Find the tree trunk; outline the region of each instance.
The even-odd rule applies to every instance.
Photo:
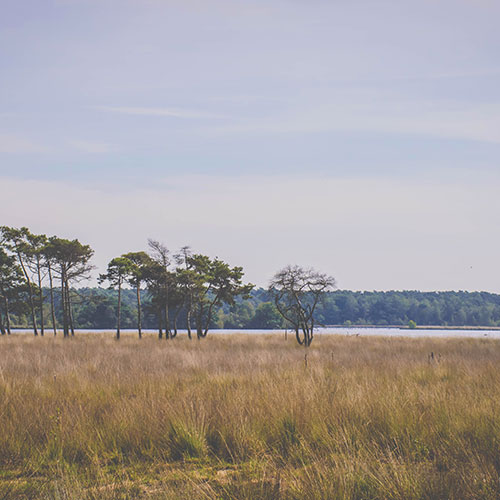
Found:
[[[206,337],[208,332],[213,313],[213,308],[217,299],[217,296],[210,304],[209,308],[208,308],[206,321],[202,337]]]
[[[40,258],[41,257],[37,256],[37,271],[39,291],[39,297],[40,319],[40,332],[41,336],[44,336],[44,315],[43,308],[44,304],[43,293],[42,283],[41,270]]]
[[[120,330],[121,310],[121,279],[119,279],[118,286],[118,299],[117,318],[117,322],[116,339],[119,340],[120,338]]]
[[[188,314],[187,319],[187,334],[189,339],[191,340],[192,338],[192,334],[190,324],[190,318]]]
[[[9,302],[7,297],[4,297],[5,310],[5,314],[7,331],[8,335],[12,334],[11,333],[11,323],[10,319]]]
[[[64,307],[63,306],[64,314],[64,329],[65,333],[64,336],[67,337],[69,336],[69,332],[71,331],[71,336],[74,336],[74,326],[72,310],[71,303],[70,293],[68,281],[65,274],[63,285]]]
[[[301,321],[301,326],[303,333],[304,338],[303,343],[304,347],[308,347],[309,345],[309,332],[307,323],[305,321]]]
[[[187,330],[188,337],[191,341],[192,337],[191,330],[191,314],[192,304],[190,299],[190,303],[188,304],[187,313],[186,311]]]
[[[57,333],[56,321],[55,312],[54,300],[53,285],[53,281],[50,263],[48,265],[48,274],[49,278],[51,311],[52,324],[54,335],[55,337]]]
[[[0,308],[0,332],[2,336],[5,335],[6,335],[6,329],[4,323],[4,310],[3,312],[1,306]]]
[[[170,325],[169,316],[168,301],[167,301],[164,309],[165,319],[165,338],[168,339],[170,338]]]
[[[304,323],[302,328],[304,333],[304,345],[305,347],[309,347],[312,341],[312,337],[311,330],[308,324],[306,323]]]
[[[304,339],[301,338],[300,329],[298,325],[296,325],[295,328],[296,338],[299,345],[303,345],[304,343]]]
[[[68,315],[70,328],[71,332],[71,336],[74,336],[75,332],[74,327],[73,314],[71,300],[69,285],[67,281],[66,282],[67,297],[68,309]]]
[[[203,333],[202,314],[200,313],[198,313],[196,317],[196,323],[197,335],[197,339],[199,340],[203,337]]]
[[[179,306],[174,316],[174,331],[171,337],[173,338],[177,336],[178,331],[177,330],[177,324],[179,315],[182,309],[182,306]]]
[[[140,289],[140,285],[138,282],[136,290],[137,300],[137,307],[138,321],[137,325],[138,329],[138,334],[140,340],[142,337],[142,326],[141,305],[141,298]]]
[[[8,299],[6,294],[2,289],[1,291],[2,293],[3,311],[1,306],[0,309],[0,326],[1,334],[4,335],[7,333],[10,334],[10,323],[8,303]],[[4,321],[5,318],[5,323]]]
[[[158,314],[158,338],[161,340],[163,336],[162,329],[162,311],[160,307],[158,310],[157,316]]]
[[[27,272],[23,261],[19,252],[17,252],[18,259],[27,282],[28,286],[28,290],[29,300],[31,312],[34,335],[38,336],[35,308],[34,304],[33,295],[32,283]]]
[[[65,274],[63,270],[61,276],[61,305],[63,317],[63,337],[65,338],[69,336],[68,315],[68,311],[66,293],[65,278]]]

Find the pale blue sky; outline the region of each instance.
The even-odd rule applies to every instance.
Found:
[[[341,288],[368,289],[444,289],[499,290],[500,150],[500,2],[484,0],[390,1],[88,0],[0,0],[0,178],[5,196],[0,207],[1,224],[27,225],[36,231],[78,238],[93,245],[100,269],[116,254],[144,247],[147,236],[162,240],[173,249],[185,244],[245,267],[249,279],[263,286],[276,269],[288,263],[311,265],[337,276]]]

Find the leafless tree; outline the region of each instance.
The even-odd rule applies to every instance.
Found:
[[[299,344],[308,347],[313,339],[316,307],[325,293],[335,288],[336,283],[334,278],[326,274],[320,273],[312,269],[306,269],[296,265],[286,267],[277,272],[270,281],[269,289],[278,310],[285,320],[292,325],[296,333],[296,338]]]

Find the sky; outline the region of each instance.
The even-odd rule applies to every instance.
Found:
[[[95,249],[96,276],[115,255],[146,249],[148,237],[164,242],[173,252],[183,246],[244,267],[247,280],[264,287],[275,272],[288,264],[300,264],[335,276],[341,290],[475,290],[500,292],[500,29],[500,3],[495,0],[257,0],[0,0],[0,225],[27,226],[34,232],[81,240]]]

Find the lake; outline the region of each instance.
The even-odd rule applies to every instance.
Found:
[[[372,336],[395,337],[418,338],[426,337],[439,338],[487,338],[500,339],[500,330],[448,329],[429,329],[387,328],[361,327],[352,327],[348,328],[338,327],[330,327],[328,328],[319,328],[315,329],[315,336],[326,335],[359,336]],[[234,334],[269,334],[284,335],[284,330],[251,330],[233,329],[219,330],[215,329],[209,331],[209,334],[221,334],[225,335]],[[76,329],[75,334],[106,333],[112,334],[115,332],[110,329],[96,330]],[[32,330],[22,329],[16,329],[12,333],[32,334]],[[122,329],[121,334],[134,333],[138,333],[136,329]],[[157,330],[143,330],[143,334],[157,334]],[[179,335],[187,334],[185,330],[178,330]],[[52,335],[51,330],[47,329],[45,335]],[[294,335],[294,332],[288,331],[288,335]],[[58,329],[58,334],[62,332]]]

